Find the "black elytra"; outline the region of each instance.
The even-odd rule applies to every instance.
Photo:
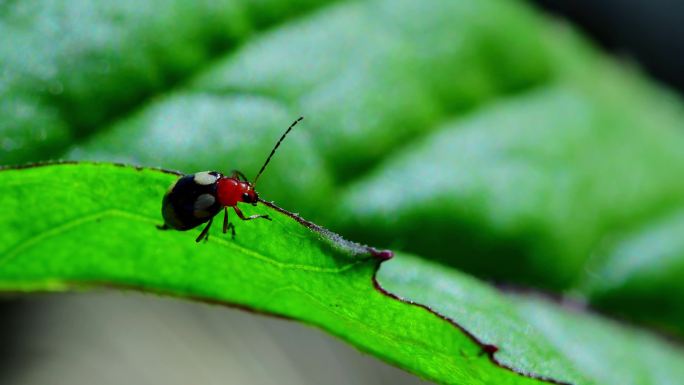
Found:
[[[162,207],[162,213],[166,227],[182,231],[192,229],[208,221],[220,212],[222,208],[217,198],[217,182],[223,175],[213,171],[184,175],[173,184],[163,198]],[[197,183],[200,179],[205,183]],[[214,179],[213,183],[210,179]]]

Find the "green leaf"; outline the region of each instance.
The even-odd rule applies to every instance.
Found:
[[[177,176],[146,169],[138,170],[108,165],[67,165],[0,171],[0,203],[12,214],[1,217],[0,286],[6,290],[58,290],[102,284],[137,288],[156,292],[223,302],[295,318],[324,327],[333,333],[385,358],[430,377],[455,382],[486,376],[490,370],[499,372],[504,383],[518,380],[518,376],[494,366],[484,357],[478,357],[479,347],[448,324],[427,313],[389,298],[374,289],[372,278],[378,262],[365,249],[351,248],[338,240],[311,230],[289,217],[262,205],[255,208],[245,207],[245,213],[267,212],[274,222],[260,221],[237,223],[237,237],[234,242],[214,228],[209,242],[200,244],[193,242],[197,232],[159,231],[161,197]],[[473,364],[462,366],[440,349],[473,359]],[[435,350],[430,349],[428,331],[443,335]],[[426,330],[410,326],[426,322]]]
[[[620,96],[599,94],[589,95],[570,85],[563,85],[492,105],[465,119],[455,119],[433,134],[407,145],[403,151],[390,157],[375,171],[348,187],[340,208],[340,217],[348,216],[348,232],[368,241],[389,245],[392,239],[412,240],[401,247],[446,261],[480,274],[502,280],[513,277],[532,285],[546,284],[561,289],[580,279],[590,256],[600,243],[684,205],[684,154],[684,136],[681,131],[662,128],[661,108],[647,113],[654,118],[646,122],[640,120],[646,112],[635,109],[612,109],[612,103],[628,107],[625,100],[614,101]],[[683,255],[677,253],[676,257],[681,263]]]
[[[682,134],[683,111],[679,102],[602,58],[572,33],[560,33],[523,7],[505,1],[455,2],[434,0],[429,5],[408,1],[346,3],[328,7],[252,39],[243,47],[201,69],[187,81],[66,150],[66,158],[116,161],[192,171],[241,169],[249,174],[257,170],[272,142],[293,117],[304,114],[308,120],[283,146],[260,188],[270,198],[290,205],[309,217],[335,227],[352,238],[437,259],[483,277],[558,290],[576,289],[595,303],[647,321],[652,316],[641,311],[673,286],[682,291],[681,278],[650,279],[649,295],[637,300],[624,290],[632,305],[609,305],[600,292],[581,288],[591,257],[607,242],[684,205]],[[666,315],[652,317],[672,330],[682,330],[681,303],[673,301]],[[84,98],[75,109],[90,111],[93,98]],[[442,140],[446,157],[434,152],[429,146]],[[454,253],[444,239],[458,241],[458,253]],[[330,204],[341,201],[341,210],[330,210]],[[684,254],[673,252],[678,261],[684,260]]]
[[[605,310],[681,334],[684,330],[684,280],[681,229],[684,116],[681,100],[643,80],[639,74],[601,55],[569,27],[540,15],[523,2],[512,0],[385,0],[328,2],[321,0],[120,1],[112,4],[82,0],[59,2],[36,0],[0,4],[0,163],[9,164],[56,158],[117,161],[187,171],[240,169],[250,176],[257,170],[274,141],[289,122],[302,113],[307,118],[279,152],[259,186],[261,194],[356,239],[434,258],[485,278],[569,292]],[[76,213],[74,206],[54,209]],[[558,376],[573,375],[567,366]],[[117,204],[104,194],[97,199]],[[604,342],[618,346],[620,337]],[[447,153],[434,153],[429,143]],[[121,189],[149,188],[125,185]]]
[[[577,384],[619,383],[624,384],[664,384],[659,376],[674,379],[684,376],[684,355],[653,337],[582,313],[565,310],[543,300],[518,296],[507,298],[477,280],[403,254],[388,263],[378,272],[377,282],[386,292],[375,288],[374,279],[379,263],[391,254],[354,244],[277,208],[264,205],[243,208],[248,213],[268,213],[274,221],[237,222],[237,238],[232,240],[215,226],[207,243],[194,243],[197,230],[187,232],[159,231],[161,196],[178,175],[172,173],[103,164],[61,164],[0,171],[0,203],[9,213],[0,219],[0,287],[7,291],[65,290],[107,286],[124,287],[239,306],[288,317],[319,326],[369,352],[424,377],[448,384],[517,384],[538,382],[530,377]],[[608,334],[611,346],[584,344],[574,338],[599,339]],[[641,360],[639,352],[655,353],[653,360]],[[630,369],[626,372],[609,369],[619,364]],[[398,301],[396,295],[416,304]],[[574,323],[572,330],[565,329],[568,323]]]
[[[223,0],[173,1],[149,0],[141,2],[129,0],[106,3],[77,0],[68,2],[34,1],[3,4],[0,10],[0,36],[4,37],[0,49],[0,68],[4,69],[0,81],[0,132],[2,136],[0,163],[15,163],[58,156],[70,145],[131,110],[148,97],[173,87],[227,49],[246,39],[254,30],[263,29],[287,17],[296,15],[324,2],[317,0],[296,0],[285,2],[274,0],[245,1]]]
[[[427,307],[444,317],[454,321],[483,344],[496,346],[498,350],[493,359],[500,364],[525,374],[532,374],[557,382],[577,384],[678,384],[684,375],[684,352],[648,333],[589,314],[577,304],[554,302],[538,294],[509,293],[504,295],[497,290],[459,272],[411,256],[399,254],[395,259],[383,264],[376,278],[383,288],[398,296]]]
[[[682,332],[681,324],[673,324],[671,320],[684,320],[684,305],[681,300],[684,296],[684,287],[681,283],[681,279],[684,275],[684,220],[684,210],[678,210],[644,223],[630,232],[619,237],[606,245],[594,255],[587,268],[589,272],[577,286],[580,290],[589,294],[594,305],[618,314],[645,322],[671,332]]]

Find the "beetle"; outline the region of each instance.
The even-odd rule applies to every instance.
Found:
[[[206,222],[207,224],[195,241],[208,240],[210,228],[216,215],[222,210],[224,211],[223,226],[223,234],[230,229],[233,239],[235,235],[235,226],[228,221],[228,207],[232,207],[239,218],[244,221],[258,219],[272,220],[268,215],[258,215],[244,216],[237,203],[246,203],[256,206],[259,200],[259,196],[254,187],[281,143],[289,133],[304,117],[299,117],[290,125],[277,142],[253,181],[249,182],[245,175],[239,171],[235,170],[228,177],[216,171],[206,171],[183,175],[170,186],[163,198],[162,205],[162,213],[164,224],[157,227],[161,230],[173,229],[183,231],[193,229]]]

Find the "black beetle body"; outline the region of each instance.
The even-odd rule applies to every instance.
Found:
[[[208,221],[221,211],[222,207],[217,198],[217,181],[222,177],[221,173],[211,171],[185,175],[169,188],[163,199],[162,206],[162,213],[164,220],[166,226],[178,230],[188,230],[196,227]]]

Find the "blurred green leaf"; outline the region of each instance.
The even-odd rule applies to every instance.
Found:
[[[215,226],[207,243],[195,244],[194,239],[199,229],[188,232],[158,231],[155,226],[160,220],[160,201],[166,189],[178,177],[173,174],[106,164],[63,164],[0,171],[0,204],[9,212],[0,219],[0,287],[6,291],[64,290],[116,286],[234,305],[293,318],[325,329],[365,350],[428,379],[450,384],[512,384],[539,383],[528,376],[578,384],[672,384],[684,375],[684,355],[649,335],[583,313],[571,311],[537,298],[521,296],[508,297],[472,278],[404,254],[384,264],[377,277],[378,284],[407,303],[375,288],[373,279],[380,264],[375,251],[344,240],[321,229],[311,229],[278,210],[262,205],[243,208],[247,213],[268,213],[274,221],[237,222],[237,238],[232,240]],[[597,345],[584,344],[583,338],[603,342]],[[438,316],[415,304],[428,306],[443,316]],[[497,353],[481,345],[499,347]],[[643,360],[640,354],[649,354],[650,360]],[[495,364],[497,362],[525,376]]]
[[[628,233],[617,236],[596,253],[587,264],[587,273],[577,287],[583,292],[588,293],[595,306],[654,325],[661,329],[676,333],[682,331],[682,324],[672,323],[684,320],[684,286],[681,281],[684,276],[684,220],[684,211],[680,209],[643,223]]]
[[[0,5],[0,126],[2,137],[0,163],[15,163],[58,156],[70,145],[130,111],[152,95],[172,88],[221,53],[249,37],[253,32],[325,2],[321,0],[294,0],[285,2],[276,0],[243,1],[227,0],[118,1],[105,3],[86,0],[59,2],[46,0],[13,2]]]
[[[388,159],[372,173],[348,187],[339,212],[350,217],[349,231],[376,243],[390,245],[395,239],[411,241],[397,246],[429,255],[500,280],[513,276],[530,284],[545,283],[562,289],[569,286],[578,278],[596,246],[610,237],[670,210],[684,206],[684,161],[684,134],[659,127],[657,118],[646,124],[633,117],[634,109],[614,111],[596,95],[589,96],[570,86],[558,86],[492,105],[469,117],[445,124],[435,133],[411,144]]]

